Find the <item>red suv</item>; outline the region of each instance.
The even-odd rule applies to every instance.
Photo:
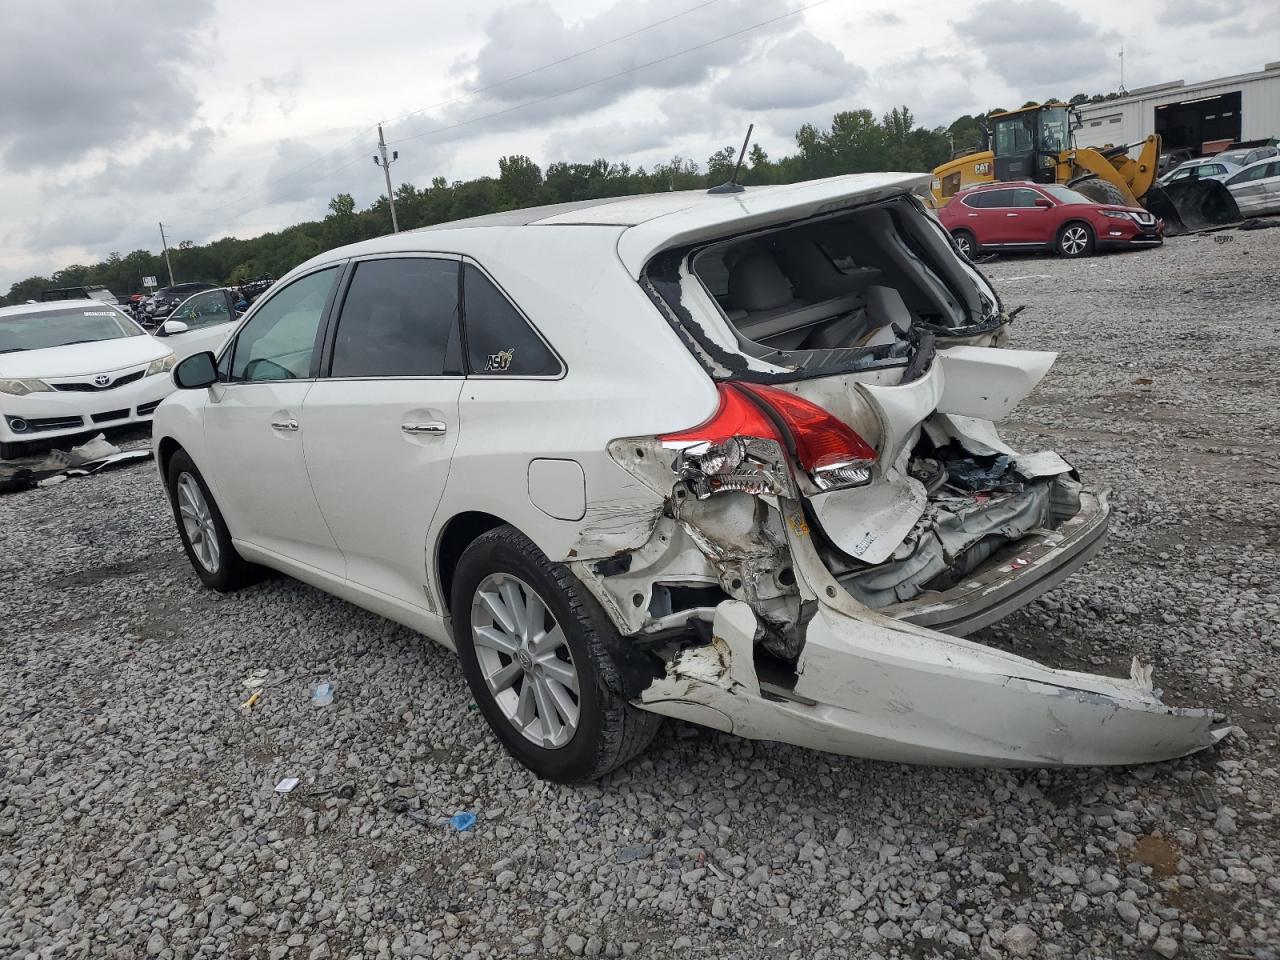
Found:
[[[940,220],[951,234],[961,252],[969,256],[981,249],[1004,250],[1053,249],[1065,257],[1087,256],[1096,249],[1126,246],[1150,246],[1162,244],[1164,222],[1142,208],[1096,203],[1080,193],[1060,185],[1011,182],[986,185],[961,192],[939,211]]]

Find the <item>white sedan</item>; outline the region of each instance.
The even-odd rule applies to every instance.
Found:
[[[204,351],[218,352],[235,327],[239,315],[235,308],[238,295],[226,288],[215,288],[196,293],[177,306],[155,332],[155,336],[163,338],[179,359]]]
[[[168,374],[178,360],[173,352],[114,306],[97,301],[79,300],[19,305],[0,309],[0,459],[15,458],[34,443],[150,420],[160,401],[174,389]]]

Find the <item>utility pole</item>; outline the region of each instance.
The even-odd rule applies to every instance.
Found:
[[[1120,80],[1119,93],[1122,95],[1128,94],[1125,88],[1124,73],[1124,49],[1122,45],[1119,52]]]
[[[398,151],[393,151],[389,161],[387,154],[387,147],[383,133],[382,125],[378,124],[379,143],[378,144],[379,154],[373,157],[375,164],[381,167],[384,173],[393,229],[393,233],[398,233],[398,225],[394,199],[389,171],[390,164],[398,159]]]
[[[163,249],[170,280],[170,286],[174,286],[176,283],[170,259],[170,256],[164,231],[163,222],[159,223]]]

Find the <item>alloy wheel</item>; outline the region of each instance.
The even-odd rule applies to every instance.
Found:
[[[580,719],[580,690],[578,674],[564,632],[541,597],[528,584],[511,574],[495,573],[486,577],[476,588],[471,607],[472,642],[480,670],[488,690],[506,719],[527,739],[546,750],[563,747],[573,739]]]
[[[972,253],[972,246],[967,235],[961,234],[955,238],[955,243],[959,252],[966,257],[971,257]]]
[[[216,528],[212,512],[195,477],[189,473],[183,473],[178,477],[177,488],[178,508],[186,537],[197,560],[208,573],[217,573],[221,559]]]
[[[1063,251],[1072,256],[1078,255],[1085,250],[1088,244],[1088,232],[1083,226],[1073,226],[1063,232],[1061,244]]]

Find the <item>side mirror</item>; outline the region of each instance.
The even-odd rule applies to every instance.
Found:
[[[189,329],[188,325],[182,321],[170,319],[164,322],[161,327],[160,333],[166,336],[170,336],[187,332]]]
[[[190,356],[181,361],[173,370],[173,380],[178,389],[197,389],[207,387],[217,382],[216,359],[211,351],[204,351]]]
[[[1051,209],[1053,206],[1053,202],[1045,198],[1040,198],[1034,201],[1034,206],[1038,208]]]

